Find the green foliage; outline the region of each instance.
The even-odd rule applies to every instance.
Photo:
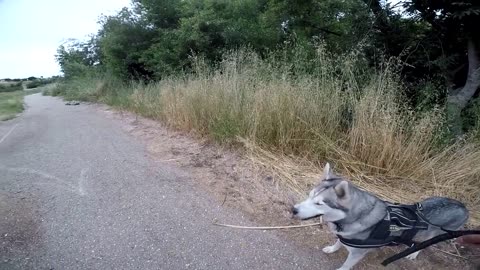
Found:
[[[464,131],[468,133],[470,132],[473,133],[479,143],[480,141],[480,100],[476,99],[469,103],[469,104],[466,109],[462,112],[461,118],[463,123],[462,124]]]
[[[91,71],[92,73],[94,65],[98,64],[99,58],[98,51],[95,50],[95,45],[92,44],[97,41],[93,39],[86,42],[80,42],[76,40],[71,40],[71,41],[60,46],[57,50],[56,61],[60,66],[61,70],[64,74],[65,78],[69,79],[71,78],[88,76]]]
[[[349,1],[327,0],[322,1],[310,0],[299,1],[287,0],[270,0],[268,13],[271,18],[270,21],[272,27],[283,23],[283,31],[298,38],[309,40],[314,39],[326,41],[331,51],[342,53],[346,50],[350,49],[367,36],[372,20],[368,13],[368,9],[359,1]]]
[[[47,85],[52,83],[56,80],[53,78],[49,78],[51,79],[35,79],[26,83],[26,88],[29,89],[35,88]]]
[[[67,100],[94,101],[99,101],[106,102],[110,104],[109,100],[114,98],[123,89],[125,89],[125,84],[123,83],[115,77],[110,75],[89,73],[89,76],[79,77],[74,77],[67,79],[61,80],[49,85],[44,89],[43,94],[53,96],[62,96]]]
[[[146,68],[144,63],[141,61],[142,53],[149,48],[152,43],[155,31],[149,27],[146,21],[141,18],[137,18],[136,14],[129,10],[124,9],[114,16],[105,17],[101,20],[102,28],[98,35],[98,42],[101,49],[104,64],[106,69],[113,74],[121,78],[130,79],[138,78],[148,80],[152,77],[152,72]]]
[[[22,91],[15,91],[13,92],[0,92],[0,121],[8,120],[14,118],[16,114],[22,112],[24,108],[23,103],[24,92]]]
[[[53,84],[48,86],[43,89],[42,94],[46,96],[64,96],[65,94],[64,82],[59,82],[55,84]]]
[[[366,7],[356,0],[339,1],[335,0],[321,1],[257,0],[202,0],[172,1],[134,0],[132,9],[123,9],[117,15],[103,17],[100,21],[101,27],[99,32],[87,42],[73,42],[59,48],[57,59],[66,77],[73,76],[85,76],[86,70],[97,67],[125,80],[138,79],[146,81],[155,80],[191,68],[190,56],[201,55],[210,64],[217,65],[225,51],[242,47],[249,47],[263,56],[288,42],[311,43],[321,41],[326,43],[330,50],[341,53],[351,48],[367,36],[370,18]]]
[[[133,0],[132,3],[134,7],[134,13],[142,15],[143,19],[154,26],[158,29],[174,29],[178,27],[179,21],[182,16],[182,6],[185,1],[171,0]]]

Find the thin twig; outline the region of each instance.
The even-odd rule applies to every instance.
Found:
[[[463,259],[467,259],[466,257],[459,255],[449,252],[433,247],[431,248],[433,249],[449,255],[461,258]]]
[[[180,159],[184,159],[187,157],[183,157],[179,158],[176,158],[163,160],[159,160],[159,162],[168,162],[182,160]]]
[[[274,230],[283,229],[300,228],[316,226],[320,226],[323,224],[321,223],[316,223],[299,225],[283,226],[267,226],[259,227],[245,226],[231,225],[227,224],[213,223],[213,225],[219,226],[232,228],[239,229],[259,230]]]
[[[458,256],[461,256],[459,251],[457,247],[456,248],[456,244],[452,241],[452,243],[451,243],[455,250]]]
[[[222,207],[224,205],[227,199],[228,193],[225,193],[225,196],[223,201],[221,205]]]

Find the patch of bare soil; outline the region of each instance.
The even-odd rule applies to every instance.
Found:
[[[39,226],[38,211],[35,200],[33,195],[29,193],[19,192],[8,192],[0,191],[0,269],[13,269],[20,265],[24,269],[31,269],[33,263],[29,257],[36,250],[40,247],[41,231]]]
[[[226,148],[210,142],[192,134],[175,131],[166,127],[157,121],[143,118],[127,112],[120,112],[101,106],[102,110],[111,117],[120,120],[126,130],[136,138],[144,142],[153,161],[159,164],[165,163],[180,167],[189,174],[199,187],[206,190],[215,197],[219,205],[235,210],[244,212],[253,221],[260,226],[295,225],[300,223],[291,218],[290,209],[294,202],[300,199],[295,193],[288,190],[266,170],[253,162],[242,150]],[[387,269],[474,269],[476,255],[470,251],[455,246],[451,243],[443,243],[422,251],[415,262],[403,259],[388,266]],[[315,249],[320,253],[322,248],[333,243],[336,237],[326,229],[317,226],[307,228],[283,230],[277,232],[293,244]],[[403,247],[393,248],[387,247],[371,253],[355,269],[386,269],[380,265],[382,260],[400,251]],[[346,258],[347,254],[346,250],[342,250],[334,254],[326,255],[337,261],[340,266]],[[218,223],[229,223],[229,220],[219,220]]]

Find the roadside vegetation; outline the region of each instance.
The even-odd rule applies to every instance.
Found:
[[[19,91],[7,92],[0,92],[0,121],[8,120],[14,118],[18,113],[22,112],[24,108],[23,103],[24,93],[23,89]]]
[[[51,78],[36,78],[31,80],[27,82],[25,82],[26,88],[27,89],[31,89],[38,88],[44,86],[46,86],[55,82],[57,78],[53,77]]]
[[[416,201],[425,196],[442,195],[458,199],[466,203],[472,211],[472,224],[480,224],[480,213],[474,210],[480,203],[480,108],[475,94],[480,84],[479,38],[474,26],[479,20],[480,10],[472,1],[463,0],[461,5],[428,1],[401,1],[396,7],[379,1],[336,0],[320,1],[164,1],[133,0],[133,8],[123,10],[116,15],[102,18],[100,31],[88,41],[79,41],[59,47],[57,59],[64,73],[64,80],[44,92],[72,99],[102,102],[161,121],[177,129],[196,132],[218,142],[246,148],[255,160],[273,172],[276,179],[298,193],[303,193],[314,182],[319,169],[327,161],[334,163],[336,170],[350,177],[355,183],[392,201],[405,202]]]
[[[16,116],[16,115],[24,110],[24,106],[23,102],[24,96],[40,92],[53,86],[57,78],[54,77],[45,79],[41,78],[30,77],[23,79],[9,79],[9,78],[0,80],[0,121],[10,120]]]
[[[9,92],[15,92],[13,91],[23,90],[23,86],[21,81],[19,82],[0,82],[0,93]]]

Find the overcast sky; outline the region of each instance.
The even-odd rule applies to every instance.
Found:
[[[97,20],[101,14],[112,14],[124,7],[129,5],[130,0],[0,0],[0,78],[23,78],[31,76],[42,76],[47,77],[60,74],[59,67],[55,61],[54,56],[59,45],[68,38],[82,39],[98,30]]]

